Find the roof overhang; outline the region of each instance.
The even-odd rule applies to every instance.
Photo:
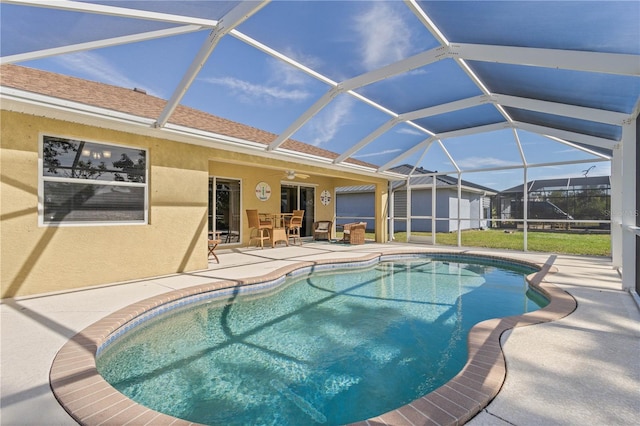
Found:
[[[0,85],[0,97],[2,109],[26,114],[46,116],[50,118],[141,135],[245,154],[326,169],[327,173],[336,172],[350,173],[365,177],[383,179],[390,181],[403,180],[406,176],[391,172],[379,173],[376,169],[349,163],[335,164],[331,159],[281,148],[276,151],[267,151],[265,144],[193,128],[168,123],[162,127],[155,126],[155,120],[149,118],[42,95]]]

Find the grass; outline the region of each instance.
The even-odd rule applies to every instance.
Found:
[[[597,256],[611,256],[610,234],[569,233],[551,232],[527,232],[528,251],[551,252],[555,253]],[[502,230],[469,230],[462,232],[462,245],[469,247],[478,247],[502,249],[523,250],[524,232],[506,233]],[[436,233],[436,243],[440,245],[457,246],[457,233]],[[406,233],[395,233],[396,241],[406,242]],[[413,233],[411,234],[431,237],[431,233]],[[367,234],[365,238],[370,239],[375,238],[373,234]]]

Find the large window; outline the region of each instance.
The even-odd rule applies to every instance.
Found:
[[[40,224],[135,223],[147,223],[147,170],[146,151],[142,149],[75,140],[60,137],[44,136],[42,140],[41,163],[41,178],[39,210]]]

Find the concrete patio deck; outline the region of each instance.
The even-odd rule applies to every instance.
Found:
[[[507,376],[500,393],[485,409],[467,424],[474,425],[640,425],[640,314],[636,296],[621,290],[621,280],[608,259],[558,255],[553,261],[559,272],[553,275],[553,283],[574,296],[578,304],[576,311],[564,318],[553,322],[518,328],[503,334],[502,343],[507,363]],[[297,246],[260,249],[219,250],[220,264],[210,263],[207,270],[81,289],[69,292],[3,300],[0,307],[1,331],[0,343],[1,365],[0,375],[1,399],[0,425],[71,425],[76,424],[55,399],[49,385],[49,370],[57,352],[73,335],[111,313],[139,300],[174,290],[215,281],[259,276],[300,261],[361,256],[398,250],[440,251],[429,247],[405,244],[370,244],[355,246],[321,243],[306,243],[301,247]],[[475,249],[438,248],[443,250],[504,256],[543,263],[550,258],[551,254],[495,251]]]

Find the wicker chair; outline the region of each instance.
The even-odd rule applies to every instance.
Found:
[[[313,223],[313,239],[318,240],[322,239],[331,240],[332,221],[318,221]]]
[[[294,245],[297,238],[299,245],[303,244],[302,243],[300,234],[303,221],[304,210],[294,210],[293,215],[287,224],[286,223],[287,237],[289,239],[293,239]]]
[[[257,235],[250,238],[250,242],[254,240],[258,240],[262,249],[264,246],[264,240],[270,240],[270,233],[272,232],[273,226],[271,222],[261,221],[259,217],[258,210],[251,210],[247,209],[246,211],[248,219],[249,228],[257,230]]]
[[[359,244],[364,244],[366,227],[366,222],[360,222],[358,223],[351,223],[343,225],[344,232],[343,233],[343,241],[352,245]]]

